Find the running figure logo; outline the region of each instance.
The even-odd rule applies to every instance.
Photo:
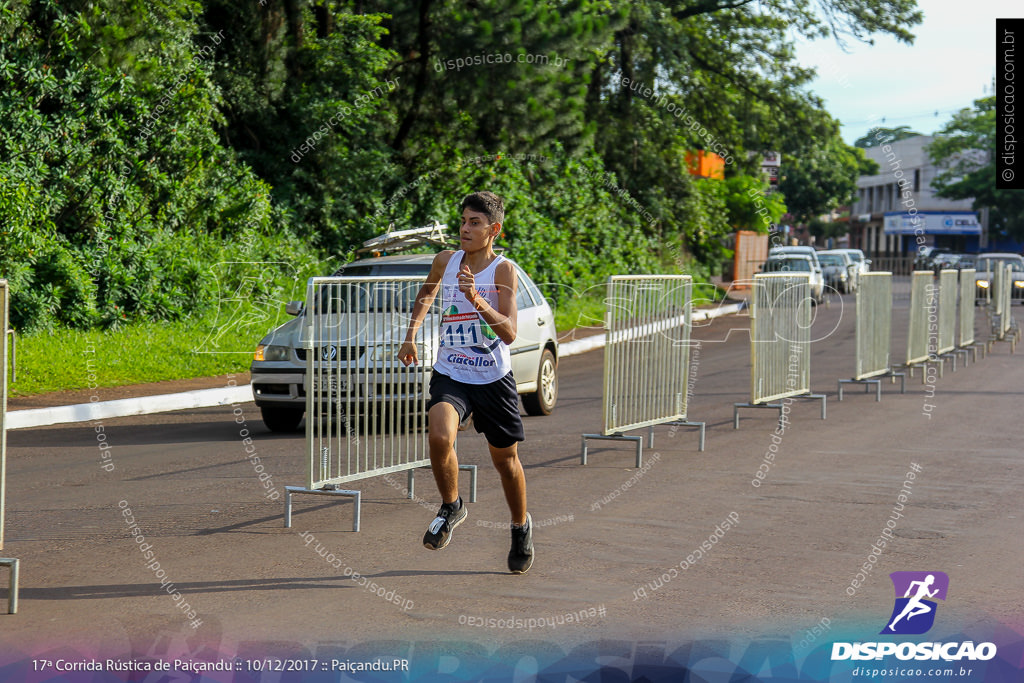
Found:
[[[894,586],[896,598],[894,608],[888,624],[880,633],[909,635],[926,633],[933,625],[936,613],[937,602],[926,598],[936,598],[945,601],[950,580],[945,573],[937,571],[925,572],[902,571],[889,574]]]

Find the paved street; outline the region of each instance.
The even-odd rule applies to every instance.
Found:
[[[988,358],[939,379],[930,398],[918,377],[908,378],[906,395],[886,381],[882,401],[849,387],[842,403],[835,401],[836,379],[853,376],[853,297],[818,308],[811,364],[812,390],[829,394],[827,421],[819,420],[817,401],[794,401],[788,427],[768,461],[776,412],[743,410],[740,430],[732,428],[732,404],[749,399],[749,348],[746,316],[728,316],[699,328],[690,419],[707,421],[707,452],[699,453],[695,429],[658,427],[643,469],[635,470],[632,446],[592,441],[588,466],[579,465],[580,434],[601,431],[601,351],[565,359],[560,366],[560,399],[554,416],[526,419],[527,441],[522,447],[538,554],[533,570],[520,577],[506,573],[507,512],[481,436],[466,432],[457,445],[463,462],[479,464],[481,493],[447,549],[432,554],[419,541],[438,504],[429,472],[417,473],[417,501],[405,499],[405,474],[363,481],[362,532],[350,532],[352,505],[315,496],[297,496],[293,529],[283,529],[283,501],[268,499],[285,486],[305,484],[303,438],[266,433],[254,404],[242,404],[243,425],[228,407],[10,432],[6,553],[23,561],[20,614],[0,618],[4,650],[34,654],[62,644],[95,653],[157,654],[174,651],[311,655],[333,644],[376,642],[375,652],[409,642],[465,642],[470,650],[542,639],[564,648],[608,638],[636,644],[719,638],[790,640],[798,654],[812,650],[807,631],[825,624],[823,639],[872,639],[884,625],[894,602],[890,571],[939,570],[950,575],[950,591],[931,637],[1021,629],[1022,487],[1020,403],[1024,357],[999,344]],[[262,484],[238,434],[250,428],[268,481]],[[894,325],[894,359],[901,359],[907,301],[899,300]],[[126,509],[154,555],[147,558],[133,539]],[[871,548],[897,514],[888,544],[876,556]],[[373,581],[365,586],[345,576],[345,568]],[[97,429],[112,447],[103,461]],[[769,463],[763,480],[754,485],[761,464]]]

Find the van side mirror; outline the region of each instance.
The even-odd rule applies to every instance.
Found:
[[[291,301],[286,303],[286,314],[293,316],[297,316],[301,314],[304,308],[304,301]]]

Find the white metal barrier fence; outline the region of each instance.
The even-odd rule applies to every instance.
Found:
[[[437,351],[440,297],[436,298],[415,338],[420,365],[405,367],[396,358],[406,332],[422,277],[411,276],[383,279],[372,277],[317,277],[309,279],[302,337],[306,366],[304,387],[306,399],[306,446],[308,458],[307,487],[286,487],[285,527],[291,526],[291,499],[293,492],[354,497],[355,503],[353,530],[359,531],[361,498],[359,491],[340,489],[340,484],[400,471],[409,470],[408,496],[412,497],[412,470],[430,465],[427,428],[427,406],[430,370]],[[475,500],[476,466],[468,465],[459,468],[471,471],[471,501]]]
[[[765,273],[755,275],[750,320],[751,352],[751,403],[734,403],[734,428],[739,428],[739,408],[771,408],[779,410],[781,420],[783,413],[783,404],[771,402],[786,398],[812,398],[821,400],[821,419],[826,418],[826,396],[810,393],[810,357],[811,303],[809,275],[796,273]]]
[[[995,261],[993,268],[992,294],[994,314],[992,335],[996,341],[1005,341],[1012,327],[1012,294],[1013,282],[1011,265]],[[1015,346],[1016,336],[1011,337],[1011,349]]]
[[[929,288],[933,287],[933,274],[929,271],[914,271],[912,274],[908,332],[905,363],[913,376],[913,368],[925,365],[929,359],[928,336],[929,297],[934,298],[934,294],[930,292]]]
[[[955,356],[963,356],[964,367],[967,367],[969,356],[977,361],[978,348],[985,349],[985,345],[975,342],[976,274],[976,269],[963,269],[958,272],[959,280],[957,284],[958,296],[957,304],[958,318],[956,325],[956,340],[953,353],[955,366]]]
[[[997,261],[991,266],[993,270],[993,278],[991,290],[993,299],[992,303],[995,315],[1000,317],[1000,327],[996,329],[1000,335],[1006,331],[1001,328],[1001,319],[1007,307],[1007,298],[1003,293],[1009,291],[1009,279],[1007,276],[1009,272],[1008,268],[1002,263]]]
[[[653,425],[664,424],[700,427],[699,450],[704,451],[705,423],[687,421],[690,363],[692,296],[692,277],[687,275],[619,275],[608,278],[606,300],[603,399],[603,434],[582,434],[581,464],[587,464],[587,439],[627,440],[636,441],[636,466],[641,468],[643,443],[641,436],[624,436],[622,432],[649,427],[649,446],[653,446]]]
[[[959,323],[959,341],[958,346],[962,348],[974,345],[975,341],[975,309],[976,269],[965,269],[960,271],[960,293],[959,308],[960,312]]]
[[[8,300],[9,288],[6,280],[0,278],[0,550],[3,550],[4,543],[6,492],[6,427],[8,364],[7,342],[9,325],[9,305]],[[14,558],[0,558],[0,566],[9,566],[10,574],[8,600],[8,613],[13,614],[17,611],[19,584],[19,560]]]
[[[865,392],[874,384],[876,391],[876,402],[881,400],[881,376],[899,377],[901,382],[901,393],[905,393],[905,374],[893,372],[891,365],[891,338],[893,298],[892,293],[893,275],[889,272],[872,272],[861,275],[856,297],[856,333],[855,374],[852,379],[839,379],[838,384],[838,400],[843,401],[843,384],[858,383],[865,385]]]
[[[951,354],[955,348],[956,321],[958,296],[959,292],[957,271],[946,269],[939,272],[938,336],[936,353],[941,356]],[[957,369],[954,355],[953,360],[953,371]]]

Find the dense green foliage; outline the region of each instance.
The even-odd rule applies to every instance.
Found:
[[[902,125],[894,128],[889,128],[881,126],[875,127],[854,142],[854,147],[865,149],[874,147],[884,144],[882,140],[889,142],[896,141],[923,135],[922,133],[912,130],[906,125]]]
[[[857,179],[860,175],[873,175],[879,172],[878,164],[865,156],[863,149],[851,147],[835,136],[817,148],[811,149],[788,165],[778,187],[785,197],[789,212],[802,222],[810,221],[834,208],[852,203],[856,199]]]
[[[960,110],[938,133],[927,149],[932,160],[943,171],[931,182],[939,196],[955,199],[974,198],[973,209],[989,208],[989,227],[991,234],[1024,240],[1024,203],[1020,191],[996,189],[996,106],[995,95],[974,101],[974,108]]]
[[[215,128],[220,121],[221,93],[210,80],[217,36],[198,36],[190,16],[199,6],[182,2],[177,7],[154,9],[142,2],[71,13],[55,3],[7,3],[0,14],[0,115],[6,126],[0,141],[0,223],[0,271],[12,283],[12,322],[20,329],[47,329],[62,325],[85,328],[97,325],[114,326],[131,319],[178,319],[206,306],[239,285],[244,269],[218,267],[234,261],[306,261],[311,256],[301,247],[280,254],[280,242],[268,238],[274,229],[268,186],[221,143]]]
[[[773,223],[788,204],[802,213],[842,197],[857,161],[838,145],[838,126],[804,87],[813,75],[795,63],[790,33],[862,40],[879,31],[909,41],[909,28],[921,20],[913,0],[766,0],[762,2],[650,0],[525,0],[466,3],[297,0],[171,0],[167,2],[0,0],[0,274],[12,281],[12,321],[21,330],[116,327],[130,321],[204,319],[225,302],[277,302],[303,277],[354,257],[355,247],[393,222],[402,228],[440,220],[457,225],[456,204],[464,193],[486,187],[507,197],[504,243],[556,300],[595,285],[611,272],[680,271],[707,273],[726,255],[726,236],[737,227],[767,229],[753,201],[765,187],[755,163],[760,151],[777,150],[808,178],[829,180],[816,196],[797,186],[768,202]],[[687,171],[686,153],[700,148],[726,158],[726,181],[693,178]]]

